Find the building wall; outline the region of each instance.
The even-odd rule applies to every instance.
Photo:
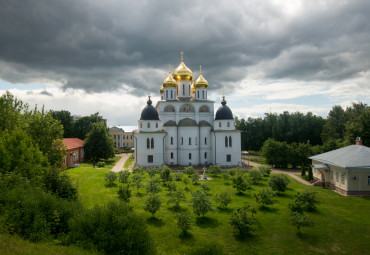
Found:
[[[136,147],[135,156],[135,162],[137,166],[142,166],[146,167],[155,166],[159,166],[164,164],[164,143],[163,141],[166,134],[163,132],[139,132],[134,134],[135,140],[135,149]],[[151,142],[152,137],[154,141],[154,148],[147,148],[147,138]],[[148,155],[153,156],[153,162],[148,162]]]
[[[213,136],[212,141],[213,151],[214,157],[213,164],[218,164],[221,166],[235,166],[241,164],[241,140],[240,136],[241,136],[239,131],[212,131]],[[229,145],[229,139],[231,136],[232,140],[232,146]],[[227,147],[226,144],[225,138],[228,138]],[[228,157],[231,157],[229,162]]]
[[[83,147],[79,147],[81,148],[76,148],[67,150],[67,154],[65,156],[63,161],[63,165],[65,165],[67,169],[71,167],[71,165],[79,164],[80,163],[84,162],[84,151]]]
[[[113,137],[115,144],[115,148],[121,148],[121,149],[126,146],[133,149],[134,145],[133,132],[124,132],[124,130],[114,127],[113,127],[109,129],[109,134]]]

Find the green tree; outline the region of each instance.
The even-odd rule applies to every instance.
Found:
[[[191,176],[192,184],[194,185],[198,185],[199,183],[198,182],[200,178],[200,176],[196,173],[195,173]]]
[[[130,179],[129,180],[130,174],[130,172],[128,171],[122,171],[118,172],[118,181],[123,184],[128,184]]]
[[[353,117],[353,120],[346,125],[345,139],[348,144],[353,144],[355,140],[357,137],[361,137],[363,145],[368,146],[370,146],[370,107],[367,107],[366,109],[355,117]]]
[[[159,183],[159,180],[156,178],[151,178],[149,181],[149,182],[146,187],[146,192],[149,193],[156,194],[154,193],[159,193],[161,190]]]
[[[315,191],[309,190],[304,190],[300,192],[298,192],[295,196],[295,201],[291,204],[289,204],[290,211],[302,213],[305,211],[309,212],[317,210],[316,209],[316,205],[317,201],[316,197],[317,193]]]
[[[224,191],[215,195],[215,199],[216,205],[217,203],[220,208],[225,208],[230,204],[232,200],[231,201],[231,196],[229,192],[225,191]]]
[[[160,173],[160,177],[163,183],[166,184],[168,182],[172,181],[171,169],[169,167],[165,166],[165,168],[164,166]]]
[[[102,116],[101,115],[100,117],[98,112],[94,114],[89,115],[91,116],[86,116],[79,119],[75,122],[74,127],[74,135],[78,138],[84,140],[87,136],[87,135],[91,130],[93,128],[93,124],[96,123],[102,123],[105,127]]]
[[[145,203],[144,210],[152,214],[152,218],[154,218],[154,214],[160,209],[161,205],[161,201],[158,195],[154,194],[152,194],[146,199]]]
[[[337,105],[332,108],[332,109],[329,113],[327,120],[324,126],[323,125],[323,130],[321,136],[322,140],[324,143],[330,140],[335,139],[343,138],[344,137],[345,129],[346,122],[347,120],[345,112],[341,106]]]
[[[237,209],[232,215],[229,223],[234,229],[238,231],[241,236],[244,236],[248,234],[254,230],[254,226],[257,222],[253,215],[253,211],[249,205]]]
[[[177,225],[179,229],[181,229],[185,234],[190,228],[191,230],[191,220],[190,215],[186,212],[181,212],[176,215],[177,221]]]
[[[133,185],[137,190],[138,195],[139,193],[139,189],[144,186],[143,185],[142,182],[144,178],[140,173],[134,173],[132,176],[132,181]]]
[[[286,191],[287,187],[287,186],[290,182],[289,178],[284,174],[280,174],[276,175],[273,175],[268,182],[268,185],[275,191],[279,194]]]
[[[118,197],[118,198],[124,202],[129,203],[130,201],[130,199],[132,195],[131,191],[129,187],[129,185],[121,185],[119,188],[118,193],[117,191]]]
[[[115,172],[111,172],[111,171],[107,173],[106,173],[104,177],[105,183],[106,181],[106,186],[115,186],[114,180],[115,182],[117,179],[117,174]]]
[[[44,186],[46,189],[59,197],[67,199],[76,200],[77,200],[78,196],[78,189],[77,185],[73,183],[71,177],[69,177],[66,173],[62,173],[59,169],[50,169],[45,172],[45,174],[43,177],[43,182]]]
[[[259,207],[264,207],[267,205],[271,205],[273,204],[273,200],[275,196],[276,195],[274,191],[269,187],[270,188],[265,188],[260,190],[257,194],[255,193],[254,195],[256,199],[256,202],[261,206]]]
[[[290,215],[289,220],[293,225],[297,227],[297,231],[299,235],[301,232],[301,228],[304,227],[311,226],[313,225],[313,221],[305,214],[292,211]]]
[[[247,190],[248,186],[247,182],[245,180],[244,176],[241,174],[237,174],[236,176],[232,178],[232,186],[237,189],[238,192],[241,193]]]
[[[257,169],[252,169],[254,170],[250,170],[249,173],[250,180],[251,180],[253,184],[257,184],[258,183],[262,180],[263,174]]]
[[[54,119],[59,120],[63,127],[63,137],[66,138],[74,138],[74,122],[73,117],[72,117],[70,112],[65,110],[57,111],[55,111],[51,110],[50,113]]]
[[[209,198],[206,193],[202,190],[196,190],[196,191],[192,193],[192,202],[193,212],[198,216],[202,215],[203,219],[205,215],[205,214],[210,211],[213,211],[212,204]]]
[[[108,133],[107,129],[103,123],[93,123],[91,131],[87,135],[84,145],[85,153],[85,157],[93,162],[94,168],[96,163],[101,158],[107,159],[114,156],[114,142],[112,137]]]
[[[23,112],[27,112],[28,108],[28,105],[23,103],[22,101],[16,98],[8,91],[6,91],[0,98],[0,133],[3,131],[8,130],[12,130],[17,127],[22,128],[24,128],[25,124],[26,124],[23,117]]]
[[[184,201],[186,201],[186,197],[182,189],[179,189],[175,191],[171,191],[169,194],[169,201],[168,199],[167,204],[173,204],[173,208],[176,212],[177,211],[181,209],[180,203]]]
[[[207,185],[207,184],[203,182],[200,186],[201,189],[206,193],[212,189]]]

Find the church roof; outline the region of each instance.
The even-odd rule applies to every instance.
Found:
[[[177,126],[175,121],[171,120],[168,121],[163,125],[167,127],[172,126]]]
[[[359,145],[351,145],[346,147],[331,151],[310,157],[309,158],[313,160],[332,165],[338,166],[344,168],[370,168],[370,148],[365,146]]]
[[[152,102],[149,97],[147,102],[147,106],[143,109],[141,113],[141,117],[140,120],[159,120],[158,113],[156,109],[152,106]]]
[[[231,110],[226,104],[226,102],[224,98],[223,99],[222,103],[221,101],[222,106],[219,107],[216,113],[215,121],[216,120],[222,120],[233,119],[233,115]]]
[[[208,126],[212,126],[206,121],[202,120],[199,122],[199,126],[203,127]]]
[[[197,126],[197,125],[196,121],[188,118],[184,118],[186,119],[182,119],[179,123],[178,126],[181,127],[186,127]]]

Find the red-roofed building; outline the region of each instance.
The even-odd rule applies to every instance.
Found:
[[[84,141],[80,139],[76,138],[63,138],[63,141],[67,148],[67,154],[64,159],[63,164],[68,168],[69,168],[74,165],[78,164],[84,161]]]

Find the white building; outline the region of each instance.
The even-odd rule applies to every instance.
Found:
[[[240,131],[235,130],[235,125],[232,112],[226,104],[225,96],[214,118],[214,102],[207,99],[208,82],[204,78],[201,71],[197,80],[193,81],[193,73],[184,63],[182,58],[181,63],[173,73],[169,73],[168,77],[163,81],[163,85],[160,89],[161,99],[154,108],[150,96],[145,107],[142,111],[140,120],[138,122],[138,130],[134,132],[135,160],[136,165],[141,166],[180,165],[186,166],[191,165],[201,165],[218,164],[222,166],[235,166],[241,164],[241,140]]]

